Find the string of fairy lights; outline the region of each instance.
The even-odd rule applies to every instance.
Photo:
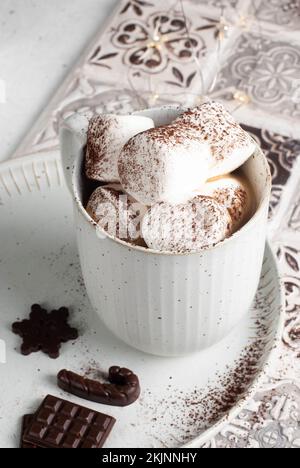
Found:
[[[180,11],[185,25],[186,37],[191,45],[192,55],[192,59],[195,64],[197,76],[199,83],[199,93],[197,94],[186,92],[194,100],[194,104],[199,104],[208,98],[213,94],[217,84],[222,65],[222,54],[224,42],[228,40],[232,31],[237,29],[250,32],[254,23],[259,33],[261,28],[259,21],[256,20],[256,8],[255,3],[252,3],[253,11],[247,15],[238,11],[237,7],[230,7],[230,16],[227,12],[226,0],[221,1],[219,18],[214,22],[216,42],[216,71],[209,85],[205,85],[205,80],[203,74],[203,65],[199,59],[196,48],[193,43],[188,21],[185,11],[184,0],[177,0],[171,8],[163,14],[169,15],[172,11]],[[159,17],[154,30],[146,42],[145,52],[140,57],[141,61],[146,58],[150,51],[154,49],[161,51],[169,39],[168,33],[162,33],[162,18]],[[148,102],[149,106],[153,106],[160,100],[167,100],[178,95],[178,93],[162,92],[152,85],[153,77],[149,74],[148,79],[149,93]],[[233,112],[237,111],[241,107],[251,104],[251,97],[241,89],[233,89],[232,96],[237,105]],[[132,79],[131,75],[133,68],[129,66],[128,79],[132,90],[138,98],[140,93],[136,88]]]

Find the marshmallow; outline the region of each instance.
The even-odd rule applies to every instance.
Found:
[[[202,139],[210,145],[213,157],[213,162],[210,173],[210,177],[214,177],[226,174],[234,171],[243,165],[255,151],[255,144],[251,137],[238,125],[234,119],[226,110],[222,104],[215,102],[207,102],[197,107],[189,110],[185,112],[173,122],[181,127],[186,127],[195,132],[195,137]]]
[[[154,126],[153,120],[147,117],[137,116],[121,116],[108,114],[95,117],[90,122],[87,138],[86,171],[87,177],[94,180],[105,182],[115,182],[119,180],[118,169],[117,165],[119,155],[125,143],[133,136]]]
[[[141,228],[141,222],[144,215],[148,209],[123,192],[120,184],[111,184],[106,186],[98,187],[92,194],[86,208],[87,212],[96,223],[106,232],[113,237],[130,243],[136,245],[145,246],[140,234]]]
[[[159,202],[180,203],[192,198],[194,190],[199,187],[199,176],[203,184],[208,179],[212,158],[209,145],[204,141],[200,141],[194,137],[187,128],[181,129],[173,124],[154,128],[141,133],[132,138],[124,147],[120,155],[118,164],[120,181],[125,191],[132,195],[137,200],[146,205],[150,205]]]
[[[252,190],[248,182],[244,176],[236,174],[230,174],[226,176],[213,179],[209,181],[197,191],[197,194],[204,196],[209,196],[213,198],[218,202],[227,208],[232,219],[232,232],[235,232],[241,228],[251,217],[255,207],[254,198],[255,198]]]
[[[232,220],[226,207],[211,198],[207,197],[198,196],[184,204],[176,205],[165,203],[160,203],[152,206],[145,216],[142,225],[142,233],[145,241],[148,247],[154,250],[166,252],[183,253],[188,253],[197,252],[212,247],[222,241],[232,233]]]

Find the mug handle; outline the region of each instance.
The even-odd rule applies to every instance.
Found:
[[[76,169],[76,167],[79,157],[87,142],[87,134],[89,122],[86,116],[78,114],[74,114],[67,119],[62,121],[59,133],[61,153],[61,158],[63,170],[66,182],[72,195],[74,190],[73,184],[73,180]]]

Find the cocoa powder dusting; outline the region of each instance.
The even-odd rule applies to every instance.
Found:
[[[231,366],[222,371],[216,373],[216,377],[203,388],[194,386],[191,390],[184,390],[170,384],[163,398],[154,398],[149,391],[150,398],[145,397],[141,402],[142,410],[151,416],[149,423],[149,433],[155,432],[166,433],[163,443],[169,446],[179,446],[188,442],[199,435],[204,431],[220,421],[233,408],[246,397],[261,370],[267,343],[266,338],[269,327],[263,315],[259,318],[253,318],[253,330],[255,329],[256,339],[245,347]],[[256,412],[247,411],[247,421],[256,428],[263,424],[269,400],[269,395],[260,403]],[[267,302],[261,296],[257,303],[256,308],[268,310]]]

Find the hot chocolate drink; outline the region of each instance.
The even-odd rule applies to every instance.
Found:
[[[247,223],[256,208],[253,192],[241,169],[243,165],[255,151],[255,142],[239,125],[220,103],[209,102],[195,108],[183,112],[168,124],[155,127],[152,119],[138,116],[99,116],[91,120],[88,133],[86,161],[86,177],[100,183],[92,193],[86,208],[90,216],[108,235],[132,244],[167,253],[184,253],[197,252],[214,246],[232,235]]]

